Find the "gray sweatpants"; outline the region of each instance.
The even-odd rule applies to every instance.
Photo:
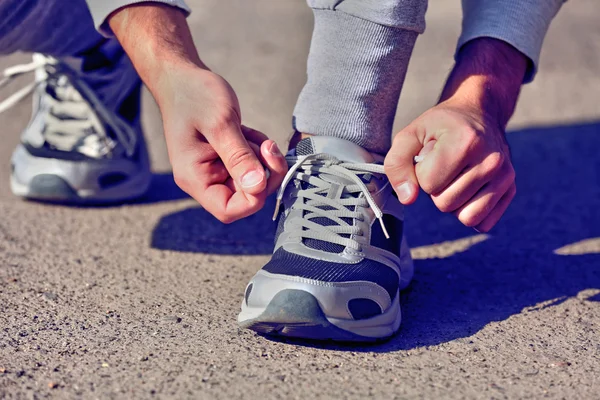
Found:
[[[393,119],[410,57],[418,34],[424,31],[427,0],[307,0],[314,12],[315,23],[307,70],[307,82],[300,95],[294,112],[293,125],[298,131],[339,137],[352,141],[371,151],[384,153],[389,149]],[[119,47],[114,39],[106,39],[95,31],[109,10],[138,0],[87,0],[97,21],[92,19],[85,0],[0,0],[0,54],[24,51],[47,53],[56,57],[82,56],[100,47],[116,54]],[[463,31],[457,47],[474,38],[484,36],[505,40],[529,57],[532,62],[526,80],[532,79],[538,62],[541,45],[548,26],[564,0],[462,0],[464,12]],[[110,93],[100,94],[107,101],[114,100]],[[122,74],[119,79],[125,79],[130,74]]]

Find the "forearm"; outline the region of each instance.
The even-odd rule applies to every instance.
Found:
[[[527,57],[509,44],[499,40],[488,38],[480,38],[471,41],[462,47],[456,57],[456,63],[447,81],[441,96],[440,102],[451,99],[470,106],[483,112],[488,116],[493,118],[504,129],[514,111],[528,63]]]
[[[90,12],[93,19],[94,25],[101,33],[107,36],[113,35],[107,23],[107,20],[111,14],[122,8],[144,2],[147,3],[162,3],[179,8],[189,15],[191,11],[184,0],[86,0]]]
[[[533,80],[539,63],[540,54],[544,38],[551,22],[565,0],[462,0],[463,16],[462,32],[458,42],[457,53],[459,53],[463,45],[474,39],[487,37],[501,40],[511,45],[527,57],[529,61],[524,78],[524,83]]]
[[[111,15],[108,20],[111,29],[129,56],[140,76],[155,96],[161,81],[167,71],[175,67],[198,67],[208,69],[202,62],[195,47],[186,19],[185,13],[180,9],[156,3],[143,3],[122,8]]]

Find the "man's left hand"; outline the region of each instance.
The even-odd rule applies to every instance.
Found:
[[[516,194],[515,173],[511,162],[509,149],[504,138],[504,133],[498,124],[466,106],[448,101],[440,104],[429,110],[396,135],[392,147],[385,160],[386,172],[402,203],[409,204],[416,200],[419,186],[430,195],[435,205],[443,212],[451,212],[465,225],[484,232],[490,230],[500,218]],[[413,159],[416,154],[423,160],[413,166]]]
[[[457,63],[447,82],[439,104],[427,111],[396,135],[385,161],[386,172],[402,204],[411,204],[417,199],[419,186],[430,195],[434,203],[441,211],[453,213],[464,224],[482,232],[488,232],[499,220],[516,194],[515,172],[511,162],[509,148],[505,138],[505,127],[514,110],[527,64],[527,59],[510,45],[495,39],[481,38],[470,42],[462,48],[457,59]],[[415,155],[420,162],[414,164]]]

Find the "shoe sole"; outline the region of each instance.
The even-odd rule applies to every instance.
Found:
[[[135,199],[144,195],[150,186],[152,175],[148,168],[141,168],[140,172],[129,177],[121,183],[116,184],[105,189],[76,189],[74,185],[70,183],[68,177],[77,174],[77,168],[81,161],[74,161],[42,158],[31,155],[23,146],[19,145],[13,155],[12,162],[13,170],[10,181],[11,189],[14,195],[31,200],[39,201],[81,205],[88,204],[107,204]],[[24,165],[28,168],[34,167],[34,172],[29,174],[26,182],[20,181],[17,177],[16,169]]]
[[[336,320],[327,318],[320,306],[317,299],[310,293],[305,291],[292,289],[285,289],[275,295],[267,307],[254,318],[246,319],[247,315],[256,314],[256,310],[251,310],[244,305],[238,319],[240,326],[265,335],[324,341],[349,342],[379,342],[384,341],[395,335],[399,329],[401,321],[401,313],[397,298],[394,302],[395,306],[390,307],[386,314],[396,314],[392,323],[381,324],[377,322],[388,317],[384,314],[370,319],[354,321],[348,320]]]

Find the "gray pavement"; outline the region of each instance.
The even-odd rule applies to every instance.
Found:
[[[267,260],[273,228],[269,221],[271,209],[227,227],[219,224],[173,186],[156,109],[147,96],[145,121],[156,173],[152,194],[142,203],[103,208],[67,208],[20,201],[11,195],[8,186],[9,157],[31,110],[26,102],[1,117],[0,176],[0,398],[359,398],[370,396],[385,398],[597,398],[600,391],[600,157],[600,14],[596,0],[568,1],[548,34],[538,79],[524,90],[509,136],[517,171],[519,192],[504,221],[489,235],[479,235],[436,211],[424,195],[407,212],[408,239],[413,244],[417,270],[414,282],[403,296],[404,323],[400,334],[388,343],[367,348],[274,341],[238,329],[235,320],[245,283]],[[312,19],[303,1],[262,0],[190,0],[195,12],[190,19],[201,55],[210,66],[228,78],[238,92],[245,122],[270,134],[283,145],[290,131],[289,122],[296,95],[302,86]],[[433,104],[452,62],[453,47],[460,28],[458,2],[430,1],[427,33],[419,39],[399,107],[398,128]],[[19,55],[0,59],[0,68],[27,58]]]

